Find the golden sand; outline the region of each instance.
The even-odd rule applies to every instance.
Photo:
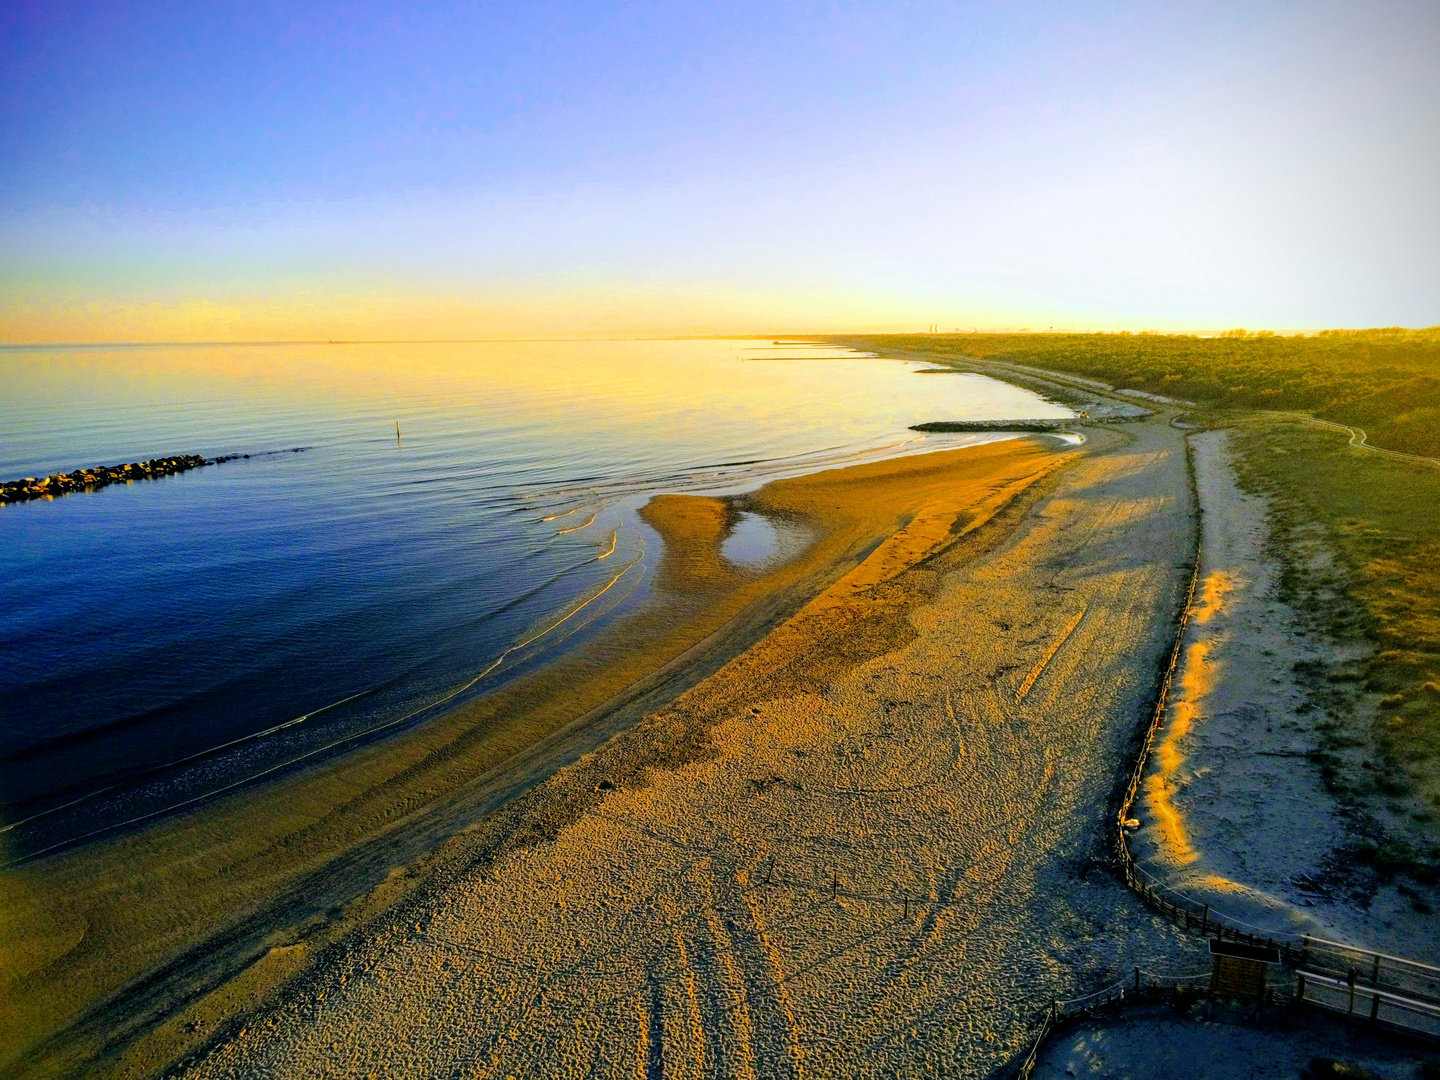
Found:
[[[640,512],[640,517],[663,537],[665,545],[657,583],[661,588],[676,592],[694,592],[734,583],[741,574],[721,557],[721,544],[738,517],[732,500],[682,495],[661,495],[653,498]]]
[[[1181,692],[1174,704],[1156,749],[1156,770],[1145,780],[1150,808],[1155,817],[1158,848],[1164,859],[1176,868],[1193,865],[1201,857],[1192,844],[1183,815],[1174,801],[1185,760],[1182,747],[1201,715],[1201,705],[1219,677],[1219,666],[1210,656],[1215,644],[1212,639],[1192,641],[1182,654],[1179,683]],[[1232,575],[1218,570],[1207,575],[1189,616],[1197,624],[1206,624],[1225,607],[1225,596],[1235,587]],[[1206,875],[1203,883],[1222,889],[1235,887],[1234,883],[1213,875]]]
[[[1033,1038],[1033,1019],[1044,1003],[1086,992],[1099,956],[1124,955],[1157,971],[1177,968],[1176,937],[1096,865],[1109,796],[1153,701],[1153,673],[1169,649],[1191,536],[1181,435],[1161,422],[1095,433],[1072,467],[1021,490],[984,528],[916,512],[782,625],[686,692],[455,841],[454,873],[435,876],[399,918],[372,923],[274,1005],[250,1014],[245,1036],[218,1029],[187,1071],[196,1080],[255,1075],[326,1078],[356,1075],[866,1077],[991,1076],[1013,1066]],[[1127,448],[1160,450],[1149,469],[1116,479],[1108,465]],[[799,487],[769,495],[826,505],[824,493]],[[999,474],[983,485],[998,500],[1007,486]],[[904,482],[910,492],[929,485],[923,473]],[[1017,689],[1048,656],[1022,700]]]
[[[289,923],[298,906],[281,907],[254,965],[237,978],[230,968],[210,972],[192,950],[179,996],[113,997],[138,977],[260,911],[321,867],[347,867],[363,849],[372,867],[388,836],[439,808],[464,825],[469,796],[481,781],[503,774],[566,725],[654,692],[658,705],[820,593],[803,620],[786,622],[758,651],[772,677],[803,687],[912,638],[903,590],[887,600],[875,587],[985,522],[1018,493],[1074,456],[1027,439],[870,464],[776,483],[736,500],[658,497],[644,515],[667,543],[656,586],[665,602],[620,623],[578,654],[401,736],[348,754],[343,760],[235,796],[134,833],[10,871],[0,879],[0,1063],[20,1075],[42,1075],[99,1056],[144,1074],[185,1051],[213,1020],[263,996],[306,964],[307,957],[411,892],[423,874],[393,874],[377,888],[358,868],[351,904]],[[777,568],[747,573],[720,558],[719,544],[740,509],[800,522],[815,537],[805,551]],[[816,635],[829,635],[830,647],[817,656]],[[656,754],[689,752],[659,744]]]

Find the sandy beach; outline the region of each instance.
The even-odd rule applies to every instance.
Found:
[[[900,534],[773,632],[676,700],[451,843],[451,862],[391,914],[340,942],[276,1004],[220,1029],[187,1068],[195,1076],[823,1075],[988,1075],[1022,1052],[1039,1006],[1134,962],[1161,971],[1186,963],[1196,944],[1148,913],[1104,868],[1104,815],[1150,703],[1187,576],[1192,516],[1180,432],[1156,422],[1117,432],[1096,430],[1072,464],[918,562]]]
[[[1403,880],[1369,880],[1344,867],[1345,849],[1369,838],[1363,824],[1327,790],[1314,756],[1320,745],[1317,723],[1297,673],[1308,665],[1340,665],[1365,655],[1365,643],[1336,643],[1307,630],[1296,611],[1279,597],[1280,568],[1271,549],[1266,500],[1239,489],[1232,460],[1229,431],[1221,429],[1191,435],[1203,523],[1201,583],[1185,634],[1175,692],[1151,756],[1137,811],[1142,824],[1131,846],[1150,878],[1268,934],[1316,934],[1434,963],[1437,959],[1432,910],[1414,904]]]
[[[290,777],[110,841],[4,874],[5,1057],[23,1074],[44,1075],[97,1060],[132,1060],[142,1074],[214,1036],[213,1024],[194,1017],[243,1013],[311,964],[316,956],[470,855],[466,844],[448,841],[734,658],[839,577],[864,591],[972,527],[1075,456],[1057,439],[1024,439],[889,461],[776,483],[723,505],[704,499],[661,500],[647,516],[666,542],[657,580],[664,602],[566,661],[412,732],[351,754],[341,762]],[[758,512],[805,530],[813,539],[801,554],[775,567],[745,570],[715,557],[719,516]],[[873,604],[868,592],[841,603],[831,599],[832,617],[883,628],[866,655],[885,651],[905,630],[903,608]],[[683,751],[652,736],[644,741],[656,760]],[[486,835],[501,835],[507,826],[487,823]]]
[[[1300,1013],[1243,1022],[1243,1010],[1214,1007],[1208,1017],[1202,1003],[1187,1016],[1165,1005],[1128,1010],[1124,1022],[1084,1022],[1057,1035],[1039,1057],[1033,1076],[1040,1080],[1066,1080],[1079,1076],[1101,1076],[1118,1080],[1147,1080],[1159,1076],[1181,1080],[1231,1080],[1239,1074],[1253,1080],[1292,1080],[1314,1075],[1313,1065],[1341,1061],[1351,1072],[1378,1080],[1424,1080],[1418,1046],[1369,1031],[1358,1025],[1337,1024],[1331,1017]]]

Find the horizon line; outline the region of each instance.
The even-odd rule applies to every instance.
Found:
[[[806,333],[680,334],[654,335],[552,336],[482,338],[314,339],[250,339],[144,340],[45,342],[0,342],[0,350],[168,347],[259,347],[394,344],[441,344],[633,341],[728,340],[746,340],[766,338],[788,338],[795,340],[817,338],[889,336],[949,338],[983,334],[1007,336],[1036,335],[1180,336],[1209,337],[1235,332],[1238,328],[1205,331],[1187,330],[1036,330],[1021,328],[1000,330],[906,331],[827,331]],[[1371,327],[1291,328],[1277,331],[1257,330],[1248,333],[1300,336],[1332,330],[1370,331],[1389,330],[1412,331],[1432,329],[1437,327]]]

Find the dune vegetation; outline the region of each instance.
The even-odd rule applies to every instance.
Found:
[[[1345,647],[1352,659],[1340,665],[1299,665],[1321,740],[1316,756],[1327,783],[1369,838],[1351,853],[1386,877],[1401,872],[1432,881],[1440,870],[1440,616],[1440,467],[1386,456],[1354,446],[1347,432],[1310,423],[1300,414],[1364,430],[1370,446],[1416,455],[1440,456],[1440,327],[1421,329],[1334,330],[1293,337],[1237,330],[1215,337],[1149,334],[978,334],[875,336],[845,341],[895,354],[1042,368],[1197,404],[1188,414],[1191,423],[1234,427],[1235,462],[1243,487],[1268,499],[1273,546],[1282,566],[1281,593],[1317,631]]]
[[[1047,368],[1078,374],[1114,385],[1223,408],[1302,411],[1322,419],[1363,428],[1374,445],[1408,453],[1440,457],[1440,326],[1420,329],[1329,330],[1310,335],[1289,336],[1236,330],[1217,336],[1110,333],[1078,334],[1048,333],[869,336],[863,340],[876,348],[924,349],[938,357],[953,356]]]
[[[1302,423],[1253,420],[1236,425],[1234,443],[1241,483],[1269,500],[1272,538],[1283,568],[1281,587],[1284,597],[1309,616],[1314,628],[1338,641],[1357,640],[1367,643],[1352,662],[1336,666],[1297,665],[1317,715],[1322,748],[1315,754],[1330,788],[1347,804],[1379,815],[1386,828],[1355,854],[1384,874],[1401,869],[1431,880],[1440,868],[1440,846],[1435,843],[1440,815],[1440,519],[1440,468],[1372,454],[1349,446],[1346,434]]]

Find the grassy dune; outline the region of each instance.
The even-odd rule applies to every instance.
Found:
[[[1440,457],[1440,326],[1423,329],[1332,330],[1305,337],[1234,331],[1219,337],[1147,334],[983,334],[874,336],[863,339],[877,348],[925,349],[938,357],[964,357],[1050,368],[1097,379],[1119,386],[1225,408],[1293,410],[1366,429],[1374,445],[1409,453]]]
[[[1303,424],[1251,421],[1237,424],[1235,443],[1241,482],[1270,499],[1272,535],[1284,569],[1282,589],[1318,630],[1339,641],[1361,641],[1368,646],[1352,664],[1301,670],[1320,718],[1323,747],[1320,761],[1330,787],[1352,806],[1380,814],[1386,826],[1376,841],[1355,852],[1383,873],[1401,869],[1431,880],[1440,861],[1437,820],[1440,816],[1440,468],[1382,457],[1349,447],[1346,435]]]
[[[1283,591],[1317,631],[1350,648],[1351,663],[1301,668],[1321,735],[1320,763],[1329,787],[1342,799],[1367,837],[1352,854],[1385,877],[1401,872],[1432,882],[1440,871],[1440,468],[1389,458],[1350,446],[1348,434],[1272,414],[1291,410],[1365,429],[1371,445],[1412,454],[1440,457],[1440,326],[1421,330],[1330,331],[1295,337],[1237,331],[1216,338],[1150,334],[981,334],[878,336],[846,341],[933,359],[981,360],[1049,369],[1198,403],[1191,420],[1236,427],[1237,466],[1244,486],[1269,498],[1274,546],[1284,568]]]

